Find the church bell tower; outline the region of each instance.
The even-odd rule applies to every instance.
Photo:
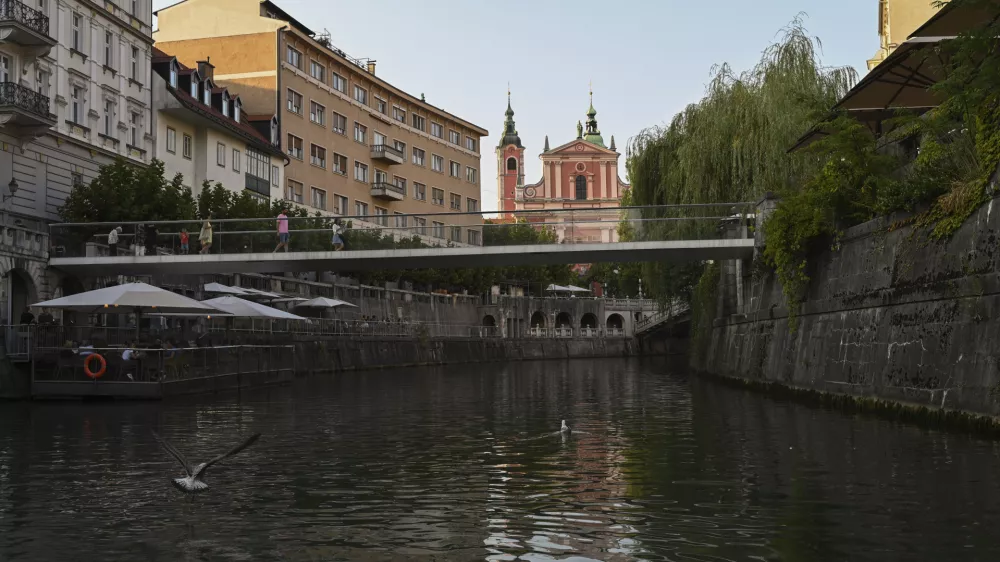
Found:
[[[497,205],[498,211],[502,214],[508,213],[516,209],[515,202],[524,183],[524,148],[515,128],[514,115],[510,100],[510,93],[508,89],[508,104],[502,137],[496,149],[498,164],[498,198]]]

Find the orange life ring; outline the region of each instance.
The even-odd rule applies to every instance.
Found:
[[[104,357],[97,353],[93,353],[88,355],[84,362],[84,371],[87,376],[92,379],[99,379],[106,371],[107,363]],[[91,368],[91,361],[96,358],[100,362],[100,367],[95,373]]]

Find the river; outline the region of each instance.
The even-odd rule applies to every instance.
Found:
[[[0,403],[0,560],[387,560],[623,560],[731,561],[1000,560],[1000,447],[993,441],[780,401],[685,374],[664,360],[591,360],[393,370],[300,379],[294,385],[155,403]],[[168,483],[183,470],[152,440],[151,429],[157,430],[197,463],[225,450],[251,431],[264,434],[257,444],[210,470],[207,493],[187,497]],[[567,438],[556,432],[563,418],[576,431]]]

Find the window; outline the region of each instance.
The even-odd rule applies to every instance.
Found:
[[[347,175],[347,170],[348,160],[346,156],[340,154],[334,153],[332,159],[332,171],[339,174],[343,175]]]
[[[401,122],[405,123],[406,119],[406,111],[398,106],[393,106],[393,118]]]
[[[187,134],[184,134],[182,144],[182,153],[183,157],[190,160],[192,157],[192,142],[193,140],[191,136]]]
[[[470,167],[466,167],[466,171],[467,181],[474,183],[476,183],[477,179],[477,169]]]
[[[452,193],[450,196],[450,208],[453,210],[461,211],[461,195]]]
[[[104,67],[113,68],[114,40],[114,34],[110,31],[106,31],[105,34],[104,57]]]
[[[394,176],[393,184],[399,189],[402,194],[406,195],[406,183],[407,183],[406,179],[402,178],[398,176]]]
[[[269,156],[251,146],[246,146],[247,175],[262,180],[257,182],[247,182],[247,187],[261,195],[270,196],[270,184],[277,181],[277,171],[272,169]],[[234,157],[239,154],[234,150]],[[271,176],[273,171],[274,177]]]
[[[211,96],[212,84],[208,79],[203,82],[203,104],[211,106]]]
[[[436,188],[432,188],[432,204],[442,206],[444,205],[444,191],[440,189]]]
[[[413,164],[421,166],[425,166],[425,151],[421,149],[414,147],[412,150],[412,158]]]
[[[138,81],[139,73],[139,67],[138,63],[139,55],[139,48],[135,46],[131,46],[131,65],[130,78],[134,81]]]
[[[234,172],[240,172],[240,166],[241,154],[239,150],[234,148],[232,152],[232,168]]]
[[[288,99],[287,106],[288,111],[301,115],[302,111],[303,98],[301,94],[298,93],[293,90],[289,89],[287,99]]]
[[[425,118],[416,114],[412,114],[412,126],[416,129],[421,131],[425,131],[426,123]]]
[[[367,105],[368,93],[365,89],[355,84],[354,89],[354,99],[364,105]]]
[[[377,206],[374,208],[375,216],[374,222],[380,226],[384,227],[388,227],[388,210]]]
[[[373,146],[382,146],[386,145],[386,137],[376,130],[373,134]]]
[[[286,191],[285,199],[292,202],[299,203],[303,203],[303,184],[293,180],[288,180]]]
[[[461,176],[460,175],[461,167],[459,163],[454,161],[450,161],[450,175],[457,178]]]
[[[461,234],[461,227],[457,226],[451,226],[450,229],[450,240],[456,242],[461,242],[462,239]]]
[[[426,235],[426,219],[421,217],[413,217],[413,220],[416,233],[420,235]]]
[[[166,133],[166,149],[168,153],[176,153],[176,130],[167,126]],[[107,114],[109,108],[110,102],[106,102],[106,112],[105,119],[106,123],[105,128],[107,131],[109,120]],[[106,131],[105,135],[110,135]]]
[[[332,126],[332,130],[337,133],[344,135],[346,135],[346,126],[347,118],[340,114],[334,112],[331,114]]]
[[[170,67],[169,78],[170,86],[173,88],[177,88],[178,78],[178,70],[176,64],[171,63]]]
[[[288,144],[287,148],[289,156],[301,160],[303,159],[303,140],[300,138],[291,134],[288,134]]]
[[[321,64],[314,60],[310,60],[310,75],[315,79],[321,82],[325,83],[325,67]]]
[[[355,214],[360,217],[368,217],[368,204],[356,200],[355,207]]]
[[[225,167],[226,151],[226,145],[220,142],[217,145],[217,165],[221,167]]]
[[[458,132],[453,130],[449,130],[449,143],[456,145],[460,145],[461,140],[461,136]]]
[[[41,96],[49,97],[49,88],[50,74],[47,70],[37,69],[36,76],[36,81],[37,91]],[[9,59],[0,55],[0,77],[4,77],[1,81],[7,81],[7,68],[9,64]]]
[[[444,238],[444,224],[440,222],[434,221],[432,223],[432,236],[438,238]]]
[[[443,173],[444,159],[442,156],[436,155],[432,155],[432,170],[434,171]]]
[[[465,145],[466,149],[473,151],[476,151],[476,139],[472,138],[473,137],[466,136],[466,141]]]
[[[229,100],[227,92],[223,92],[222,99],[222,112],[224,116],[229,117]]]
[[[394,212],[394,227],[402,229],[407,228],[408,224],[408,216],[398,212]]]
[[[104,107],[104,135],[110,137],[114,136],[114,129],[115,103],[111,100],[105,100]],[[175,143],[175,131],[171,128],[167,128],[167,151],[173,153],[176,151]]]
[[[0,82],[9,82],[11,74],[11,59],[7,56],[0,53]]]
[[[72,89],[71,121],[77,124],[82,124],[84,113],[84,88],[77,86],[73,86]]]
[[[406,144],[398,140],[394,139],[393,143],[393,147],[402,154],[405,160]]]
[[[335,194],[333,198],[334,202],[334,212],[343,215],[349,213],[348,209],[349,201],[347,197],[336,195]]]
[[[272,165],[271,170],[272,174],[271,175],[272,186],[277,187],[279,186],[279,175],[280,177],[279,169],[277,165]]]
[[[71,175],[71,185],[76,186],[83,186],[83,178],[82,174],[74,171]]]
[[[414,192],[413,196],[415,200],[426,201],[426,186],[423,184],[414,182]]]
[[[198,90],[199,82],[192,73],[190,88],[190,94],[193,98],[197,100],[198,96]]]
[[[354,140],[358,142],[363,144],[367,144],[367,128],[359,123],[355,122],[354,133]]]
[[[311,100],[310,105],[310,120],[314,123],[321,125],[325,125],[325,107],[322,105]]]
[[[131,0],[131,14],[137,17],[140,15],[139,10],[139,0]]]
[[[347,92],[346,80],[343,77],[336,73],[331,73],[332,77],[332,85],[334,88],[342,93],[346,94]]]
[[[439,138],[443,138],[443,128],[441,124],[436,123],[432,122],[431,125],[431,132],[432,136]]]
[[[311,164],[315,166],[320,167],[325,169],[326,165],[326,148],[313,144],[311,144]]]
[[[480,233],[479,231],[471,229],[467,231],[468,239],[468,244],[477,246],[480,245]]]
[[[511,157],[507,159],[507,170],[510,171],[516,171],[517,169],[517,162],[516,158],[512,157]]]
[[[479,210],[478,200],[471,198],[467,198],[467,212],[478,212]]]
[[[575,195],[577,200],[583,200],[587,199],[587,182],[585,176],[580,175],[575,178]]]
[[[79,52],[82,52],[83,41],[82,34],[82,16],[78,13],[74,12],[72,15],[71,48]]]
[[[356,161],[354,169],[354,178],[359,181],[367,183],[368,181],[368,167],[366,164]]]
[[[375,98],[376,102],[376,110],[383,114],[387,114],[387,104],[385,100],[381,98],[376,96]]]
[[[373,183],[380,184],[387,183],[387,173],[382,170],[376,169],[374,172],[374,179]]]
[[[311,191],[311,201],[312,207],[323,210],[326,210],[326,205],[327,195],[326,191],[312,186]]]
[[[302,57],[301,52],[291,46],[287,46],[287,52],[286,59],[288,63],[297,68],[301,70],[301,61]]]
[[[242,104],[238,98],[234,103],[234,119],[236,122],[240,122],[241,110]]]
[[[139,142],[141,138],[141,114],[138,112],[131,112],[130,117],[130,144],[135,147],[139,147]]]

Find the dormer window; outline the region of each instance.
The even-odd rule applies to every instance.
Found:
[[[169,76],[170,86],[177,89],[178,81],[178,70],[177,66],[176,61],[172,61],[170,65],[170,74]]]
[[[227,93],[223,91],[222,100],[222,112],[224,116],[229,117],[229,98]]]
[[[192,74],[191,80],[190,91],[191,97],[197,100],[198,98],[198,90],[199,82],[196,75]]]
[[[240,122],[241,114],[241,102],[238,98],[234,104],[234,115],[233,117],[236,122]]]
[[[211,106],[211,89],[212,89],[210,81],[206,80],[203,84],[203,104]]]

